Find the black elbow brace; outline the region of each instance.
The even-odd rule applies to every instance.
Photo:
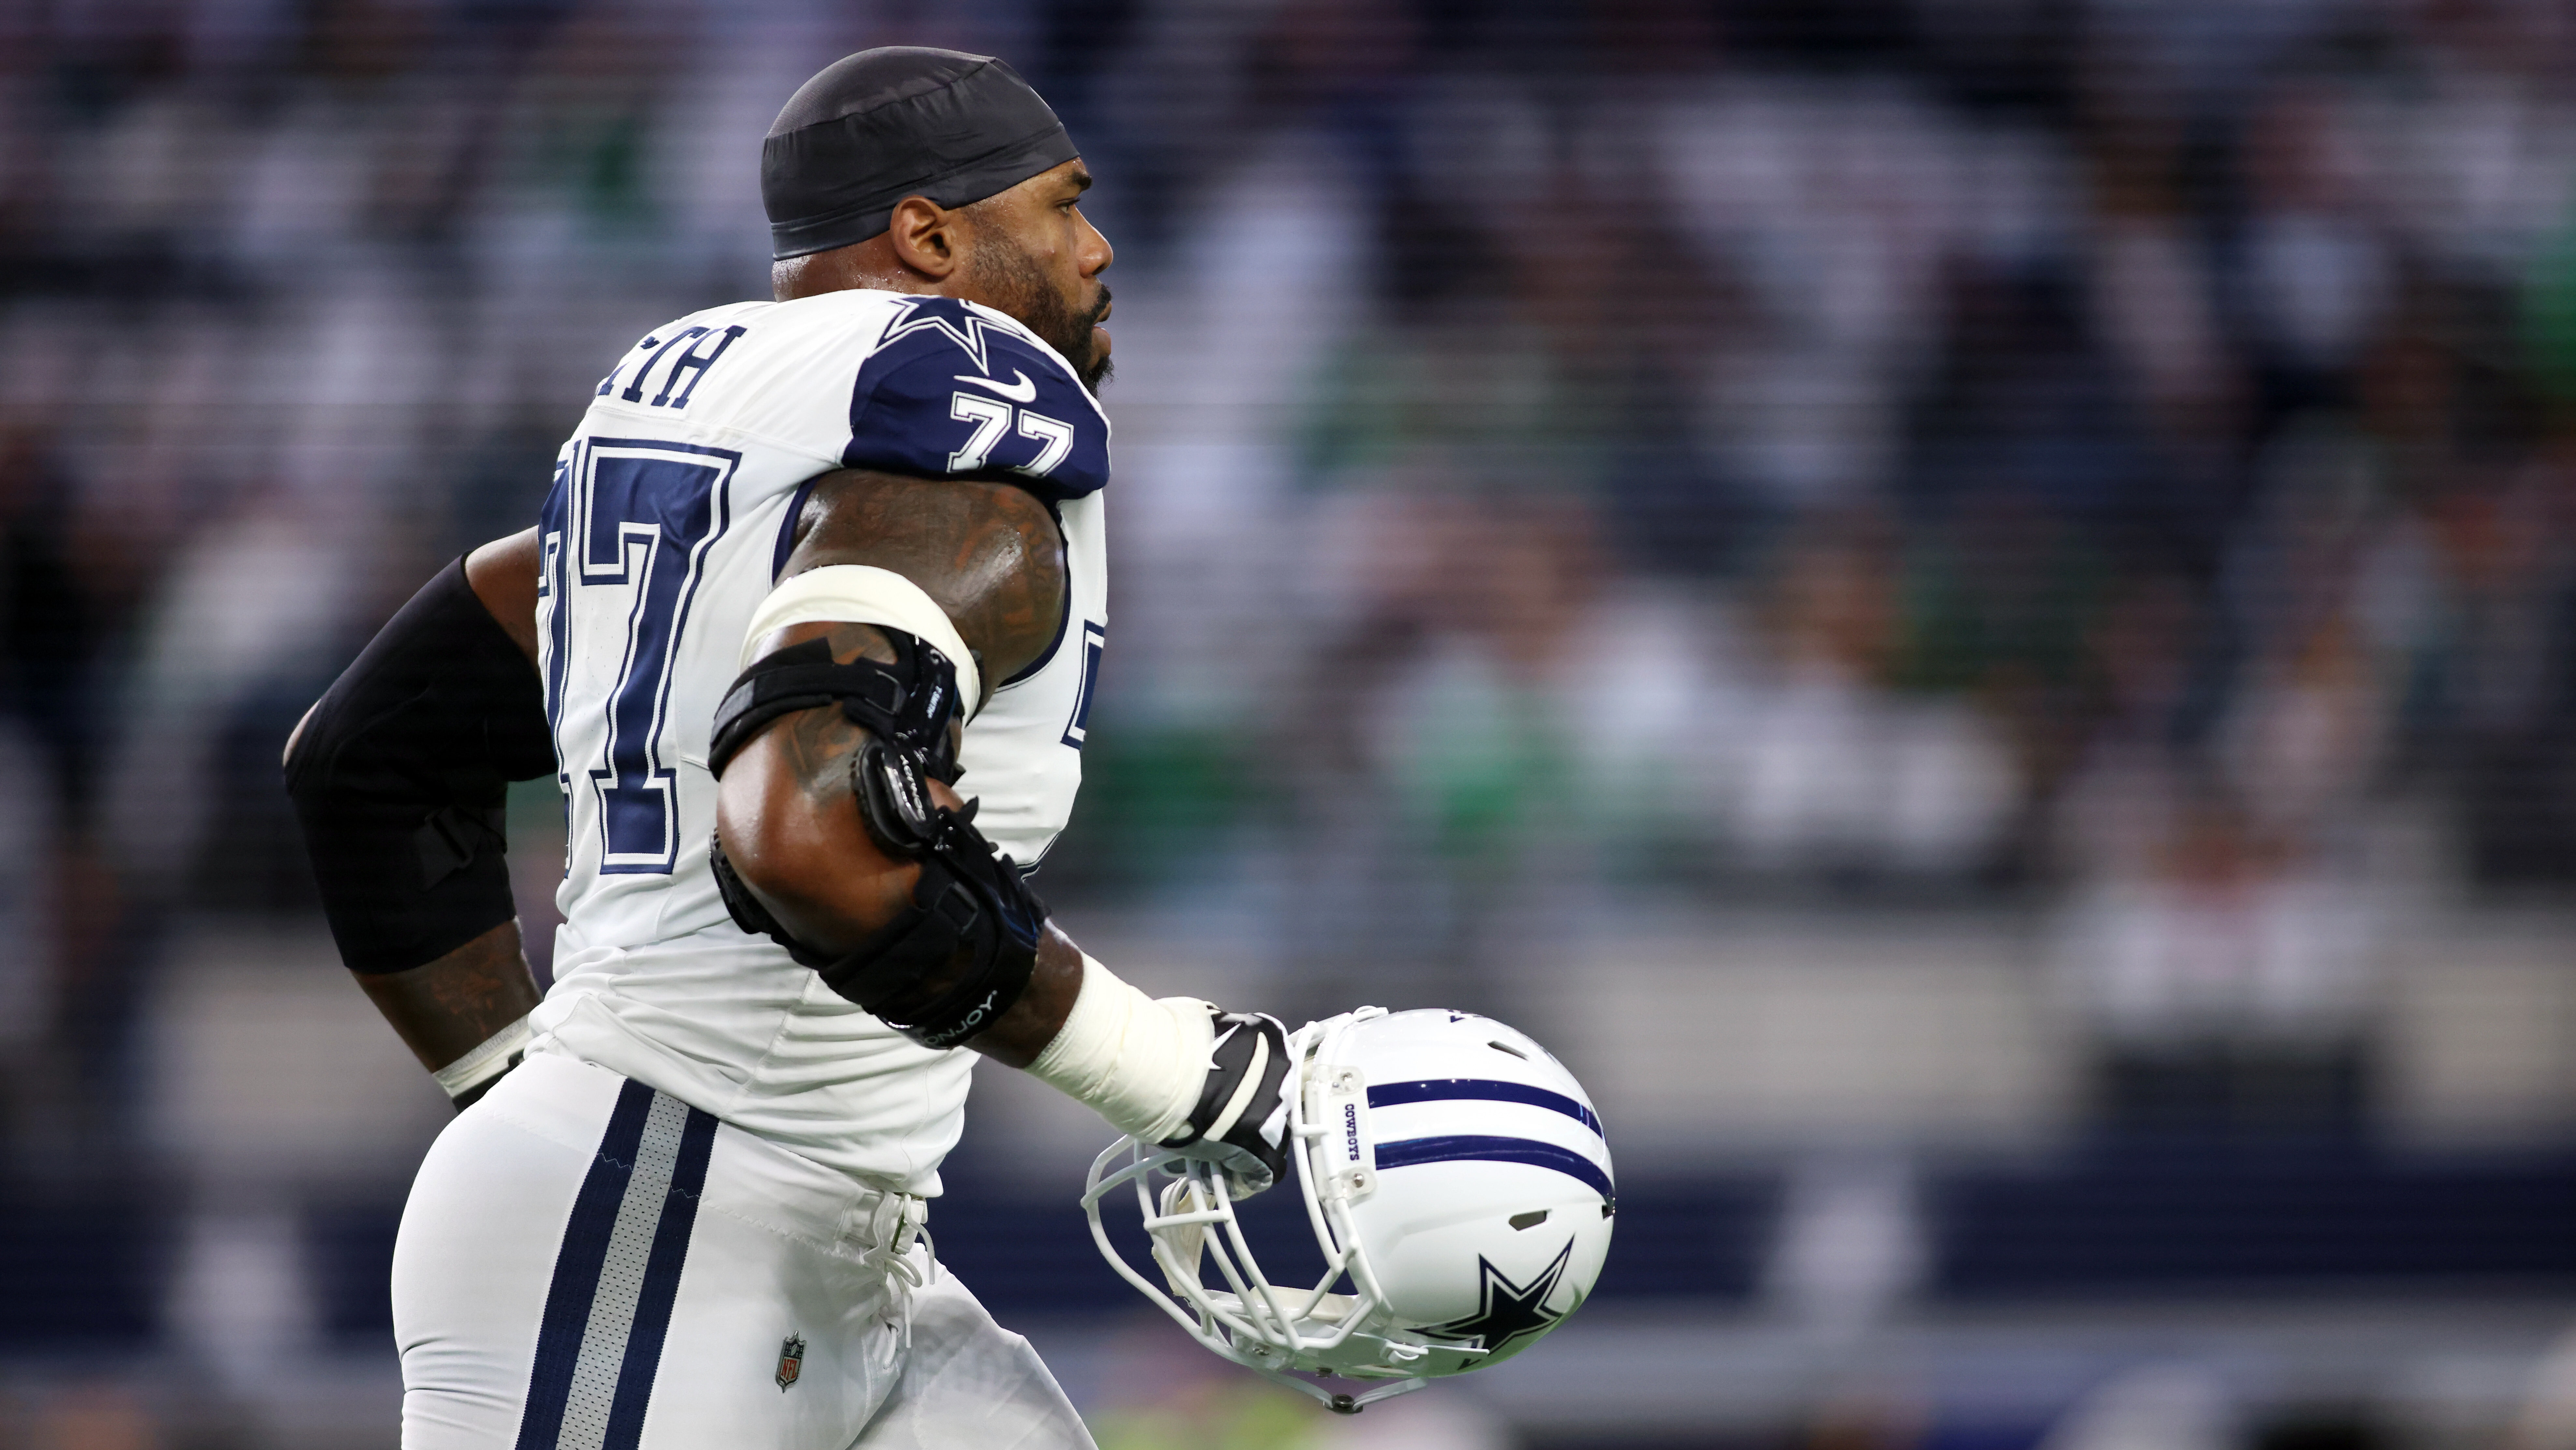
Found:
[[[846,955],[819,951],[794,938],[749,892],[715,839],[709,857],[728,912],[745,931],[770,937],[842,995],[929,1048],[949,1048],[986,1029],[1013,1005],[1032,975],[1046,911],[1013,864],[973,827],[974,804],[959,812],[932,805],[925,782],[955,780],[948,728],[957,708],[954,668],[934,647],[889,627],[897,661],[836,664],[823,640],[808,641],[757,660],[739,676],[718,711],[711,740],[710,768],[717,773],[770,721],[791,712],[834,703],[870,737],[850,761],[853,794],[867,830],[890,855],[919,862],[920,876],[906,912]],[[955,982],[926,1002],[904,1007],[928,976],[962,966]]]
[[[538,677],[523,652],[474,594],[460,559],[422,588],[373,639],[315,706],[286,758],[285,775],[342,961],[354,972],[386,973],[419,967],[515,916],[504,853],[503,806],[508,782],[551,775],[557,769]]]

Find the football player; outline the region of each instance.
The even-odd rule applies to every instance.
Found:
[[[407,1447],[1078,1446],[1092,1443],[1047,1369],[919,1241],[979,1054],[1034,1073],[1145,1140],[1180,1147],[1255,1192],[1282,1171],[1284,1037],[1276,1021],[1139,993],[1065,938],[1024,883],[1071,810],[1106,628],[1102,503],[1110,430],[1093,392],[1109,368],[1109,246],[1079,207],[1092,176],[1049,107],[1003,62],[947,51],[890,47],[836,62],[790,98],[763,147],[775,300],[716,307],[655,328],[608,368],[559,461],[537,526],[475,550],[421,590],[308,714],[287,747],[287,774],[343,960],[463,1111],[427,1155],[406,1206],[392,1275]],[[499,827],[505,782],[552,775],[564,793],[569,843],[552,988],[540,999],[520,952]]]

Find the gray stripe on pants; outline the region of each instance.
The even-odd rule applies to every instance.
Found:
[[[655,1235],[667,1203],[688,1114],[685,1103],[657,1091],[649,1109],[630,1180],[616,1218],[582,1342],[557,1443],[561,1450],[602,1450]]]

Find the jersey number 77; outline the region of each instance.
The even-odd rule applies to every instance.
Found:
[[[544,554],[540,598],[550,604],[546,704],[569,786],[577,775],[595,795],[603,874],[669,874],[680,847],[675,759],[666,746],[674,658],[710,549],[728,526],[728,483],[742,460],[736,452],[661,440],[590,438],[577,440],[540,515]],[[567,682],[576,646],[585,661],[600,661],[603,648],[617,650],[614,683],[606,693],[604,733],[588,720],[566,721]],[[604,627],[619,628],[614,639],[585,638]],[[576,761],[572,751],[599,740]]]

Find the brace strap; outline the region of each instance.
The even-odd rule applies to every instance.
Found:
[[[892,665],[864,659],[845,664],[834,661],[828,642],[817,638],[784,648],[751,663],[736,680],[716,711],[708,756],[710,771],[719,776],[738,752],[769,723],[783,715],[837,703],[846,717],[888,746],[919,757],[925,774],[947,783],[958,773],[948,731],[959,699],[953,663],[941,651],[906,632],[891,628],[883,630],[898,656]]]

